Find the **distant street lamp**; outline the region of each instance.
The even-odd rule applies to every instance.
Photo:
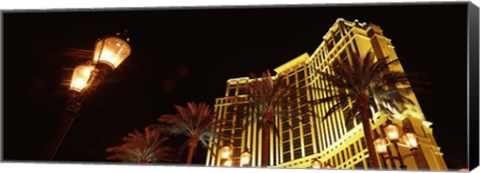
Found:
[[[230,167],[232,166],[233,162],[232,158],[228,158],[223,164],[223,166]]]
[[[229,146],[223,146],[220,150],[219,152],[221,159],[228,159],[232,154],[232,148]]]
[[[248,149],[242,153],[240,157],[240,165],[242,166],[250,164],[251,156],[249,149]]]
[[[324,168],[328,169],[332,168],[332,167],[328,161],[324,166]]]
[[[128,43],[129,39],[126,36],[126,30],[122,33],[117,33],[113,36],[109,36],[99,39],[96,43],[93,60],[88,62],[84,65],[80,65],[76,67],[73,73],[68,94],[68,100],[63,113],[64,114],[64,118],[51,142],[47,147],[47,156],[52,161],[75,119],[79,117],[80,108],[85,98],[85,94],[90,86],[94,88],[100,84],[105,76],[111,72],[123,62],[131,54],[131,49]]]
[[[320,169],[322,167],[322,163],[317,159],[315,158],[313,159],[311,165],[312,163],[311,167],[315,169]]]
[[[311,168],[316,169],[324,168],[327,169],[333,168],[332,167],[329,162],[328,162],[324,164],[319,160],[317,158],[313,158],[311,164]]]
[[[396,159],[399,161],[401,170],[402,169],[406,169],[406,167],[403,161],[403,159],[398,147],[398,144],[400,140],[399,127],[397,124],[391,122],[391,120],[387,120],[387,124],[385,125],[383,129],[387,137],[386,138],[380,137],[374,140],[374,143],[376,151],[380,154],[381,154],[390,159]],[[418,146],[418,142],[417,138],[415,134],[404,129],[404,132],[401,138],[405,141],[405,145],[409,148],[412,153],[413,154],[417,154],[416,153]],[[392,143],[393,143],[395,149],[397,153],[397,157],[391,157],[385,156],[387,153],[387,139]]]

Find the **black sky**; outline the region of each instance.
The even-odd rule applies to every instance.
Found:
[[[434,134],[449,168],[465,167],[467,151],[466,84],[466,29],[467,21],[466,4],[458,3],[454,5],[444,3],[439,5],[414,5],[321,7],[315,6],[290,7],[272,6],[232,8],[142,9],[91,11],[21,11],[5,12],[3,16],[3,78],[4,90],[3,130],[4,160],[37,161],[61,119],[61,113],[67,98],[65,92],[68,87],[61,84],[70,78],[68,69],[88,60],[72,54],[72,48],[92,50],[96,38],[128,28],[131,40],[132,54],[98,89],[83,105],[80,118],[75,122],[57,155],[57,160],[70,161],[104,162],[106,147],[118,145],[125,134],[155,122],[159,115],[174,112],[173,104],[185,105],[187,101],[214,103],[214,98],[224,96],[226,79],[246,76],[276,67],[305,52],[312,53],[320,44],[324,35],[333,24],[337,18],[377,24],[383,29],[386,36],[391,39],[406,73],[426,73],[431,84],[428,94],[416,94],[427,119],[433,123]],[[194,162],[204,165],[205,150],[200,148]]]

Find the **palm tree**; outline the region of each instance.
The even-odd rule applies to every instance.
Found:
[[[331,63],[329,67],[332,73],[328,73],[324,71],[317,71],[320,75],[322,79],[330,83],[333,89],[324,89],[334,94],[314,102],[329,102],[334,103],[323,118],[325,119],[334,112],[343,108],[343,105],[347,105],[350,101],[352,108],[350,112],[347,112],[346,121],[351,121],[354,116],[359,114],[361,119],[368,151],[371,162],[370,166],[375,168],[378,167],[378,161],[373,143],[371,127],[369,121],[372,116],[369,107],[376,104],[372,101],[375,99],[380,102],[397,103],[412,102],[403,95],[411,91],[408,80],[404,72],[389,70],[390,65],[398,62],[398,60],[387,62],[387,58],[383,59],[376,59],[372,51],[363,56],[356,53],[350,61],[343,61],[338,58]]]
[[[123,139],[124,144],[117,146],[107,148],[105,152],[114,153],[106,158],[108,160],[119,160],[124,162],[143,163],[166,162],[171,162],[177,160],[177,156],[172,154],[171,153],[171,148],[162,145],[165,141],[169,139],[167,136],[163,135],[161,129],[155,128],[151,126],[147,126],[144,130],[146,132],[142,133],[136,130],[125,137]]]
[[[286,103],[290,95],[294,93],[289,88],[283,75],[280,75],[275,79],[272,77],[270,71],[266,70],[268,71],[262,73],[261,77],[259,78],[252,74],[251,77],[256,80],[252,82],[248,85],[248,93],[252,100],[255,110],[259,114],[258,119],[254,119],[254,122],[261,123],[263,132],[262,133],[262,153],[261,166],[268,166],[269,158],[270,128],[277,129],[273,121],[275,116],[281,116],[287,114],[280,114],[277,112],[279,106]]]
[[[202,143],[204,147],[207,147],[210,137],[214,135],[213,128],[214,126],[218,125],[219,121],[217,121],[213,113],[208,104],[202,103],[197,104],[192,102],[188,102],[187,107],[183,107],[175,105],[175,107],[178,113],[173,115],[169,114],[161,115],[158,120],[161,124],[161,126],[165,127],[167,131],[173,134],[177,135],[179,134],[187,136],[189,138],[186,143],[188,145],[189,149],[186,161],[187,165],[191,164],[195,149],[196,149],[198,142]],[[182,146],[180,151],[184,151]]]

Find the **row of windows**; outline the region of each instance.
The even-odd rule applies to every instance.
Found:
[[[326,162],[332,166],[332,167],[341,168],[357,168],[355,169],[363,168],[363,163],[366,159],[359,160],[359,158],[363,158],[363,155],[358,155],[356,154],[360,154],[360,151],[364,152],[366,149],[365,141],[363,137],[361,139],[355,142],[348,146],[344,149],[338,152],[333,156],[329,158]]]

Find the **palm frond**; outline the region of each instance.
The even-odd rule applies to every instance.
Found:
[[[173,162],[179,160],[176,156],[171,153],[172,149],[163,145],[163,143],[169,139],[169,137],[164,135],[162,129],[156,128],[153,126],[146,126],[143,133],[136,130],[130,133],[125,137],[123,137],[123,143],[122,145],[110,147],[106,149],[106,153],[114,153],[105,158],[108,160],[119,160],[125,162],[147,163],[151,163],[160,161],[165,162]]]
[[[158,120],[161,125],[169,132],[176,135],[181,134],[190,138],[180,147],[179,153],[182,154],[189,143],[196,143],[200,142],[204,147],[208,146],[209,139],[215,135],[214,128],[222,125],[222,122],[216,119],[214,114],[209,105],[205,103],[200,103],[188,102],[185,107],[176,105],[175,106],[177,113],[172,115],[170,114],[161,115]]]

